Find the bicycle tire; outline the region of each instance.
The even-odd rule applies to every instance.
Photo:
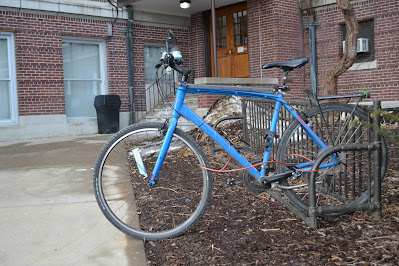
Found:
[[[116,133],[104,146],[100,152],[95,164],[93,182],[96,199],[101,210],[107,219],[116,227],[123,232],[136,238],[148,240],[156,240],[178,236],[193,226],[203,214],[211,197],[212,185],[212,177],[209,171],[199,168],[199,166],[210,167],[206,156],[201,148],[190,135],[176,127],[171,144],[155,185],[149,187],[148,182],[162,144],[165,132],[163,123],[143,123],[130,126]],[[144,166],[147,176],[138,168]],[[140,157],[143,162],[140,166]]]
[[[353,152],[343,152],[336,154],[342,161],[342,163],[333,167],[319,170],[316,179],[316,194],[317,206],[321,207],[343,205],[351,205],[365,203],[373,193],[374,182],[368,183],[367,177],[363,179],[364,169],[369,169],[373,167],[373,152],[361,151],[355,151]],[[369,133],[369,127],[360,124],[352,125],[352,122],[358,119],[368,123],[368,118],[366,112],[357,107],[351,117],[350,115],[355,107],[353,105],[338,103],[321,104],[322,113],[318,106],[305,112],[305,115],[313,130],[324,143],[330,147],[341,144],[362,143],[367,143],[369,135],[372,139],[374,133]],[[303,130],[297,120],[294,120],[288,127],[280,140],[277,155],[277,160],[288,163],[294,164],[307,162],[307,160],[297,156],[289,156],[289,154],[299,154],[315,161],[317,157],[324,150],[320,150],[317,146]],[[280,181],[280,185],[287,187],[287,186],[304,185],[303,187],[298,187],[294,189],[284,189],[284,193],[293,204],[303,211],[308,212],[309,208],[309,199],[307,183],[311,174],[303,172],[300,177],[295,180],[291,178]],[[383,178],[387,167],[387,149],[385,140],[382,136],[382,148],[381,173]],[[284,166],[278,165],[278,172],[284,171]]]

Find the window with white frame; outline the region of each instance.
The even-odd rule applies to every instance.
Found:
[[[89,120],[96,117],[96,111],[94,105],[94,98],[98,95],[107,93],[106,67],[105,52],[105,41],[101,40],[91,40],[79,38],[63,38],[63,60],[64,78],[65,100],[65,109],[67,118],[69,122]]]
[[[18,122],[17,94],[16,85],[15,62],[14,45],[14,37],[13,33],[0,33],[0,125],[16,125]]]

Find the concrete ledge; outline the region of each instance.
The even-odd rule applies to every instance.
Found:
[[[87,121],[68,122],[66,115],[34,115],[30,116],[19,116],[19,124],[14,126],[0,126],[0,141],[24,140],[28,139],[53,137],[74,136],[93,134],[98,134],[98,129],[97,120],[95,119]],[[128,126],[129,120],[129,112],[122,112],[120,115],[120,129]]]
[[[206,77],[203,77],[199,78],[195,78],[194,80],[194,84],[206,84],[225,85],[277,85],[278,83],[278,79],[276,78],[224,78]]]
[[[83,0],[69,0],[65,1],[53,0],[22,0],[18,1],[14,0],[2,0],[0,4],[1,7],[15,8],[29,10],[34,10],[50,12],[65,13],[84,15],[91,16],[112,18],[114,14],[113,13],[112,6],[110,6],[108,2],[99,2]],[[125,11],[120,13],[119,18],[127,19],[127,15]]]
[[[399,109],[399,101],[381,101],[381,108],[384,109]],[[373,105],[373,102],[362,102],[359,104],[364,105],[369,105],[369,106]]]
[[[312,0],[312,4],[313,8],[315,8],[316,12],[319,8],[320,9],[327,7],[330,7],[334,5],[337,5],[337,1],[335,0]],[[301,9],[303,10],[306,9],[305,0],[300,0]],[[355,3],[360,2],[365,0],[352,0],[350,1],[352,5]]]
[[[66,0],[62,1],[58,0],[0,0],[0,7],[5,10],[43,14],[54,14],[68,16],[73,16],[94,17],[104,19],[116,19],[116,12],[108,2],[99,2],[84,0]],[[135,24],[154,26],[166,26],[183,29],[187,29],[191,26],[191,21],[189,17],[185,17],[163,14],[158,14],[151,12],[135,9],[133,15]],[[118,16],[118,20],[128,20],[127,10],[120,8]]]
[[[348,71],[363,70],[372,69],[376,69],[377,67],[377,60],[375,60],[370,62],[354,63],[348,70]]]

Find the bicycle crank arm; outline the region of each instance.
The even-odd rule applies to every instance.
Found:
[[[278,188],[286,190],[290,190],[302,187],[308,186],[310,184],[304,183],[298,185],[288,186],[284,186],[277,183],[272,183],[271,188]],[[322,182],[320,181],[318,182],[315,183],[317,184],[321,184]]]
[[[292,175],[294,171],[287,171],[282,173],[270,176],[264,176],[259,178],[259,181],[263,184],[267,184],[271,183],[276,182],[289,177],[292,176]]]

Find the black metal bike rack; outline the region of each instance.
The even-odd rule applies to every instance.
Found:
[[[374,152],[373,172],[374,178],[372,178],[372,174],[370,168],[364,172],[368,179],[369,191],[366,203],[353,204],[349,203],[333,206],[317,206],[316,195],[316,178],[317,172],[312,172],[309,182],[309,210],[307,213],[295,206],[281,192],[271,189],[265,191],[299,218],[306,222],[309,227],[318,228],[318,221],[320,217],[338,214],[345,214],[352,213],[356,211],[365,211],[373,217],[377,218],[381,218],[381,211],[382,207],[381,202],[381,137],[375,129],[373,135],[373,142],[371,136],[368,136],[368,143],[339,145],[333,147],[325,151],[319,155],[314,163],[312,170],[317,170],[323,161],[331,155],[338,152],[363,151]],[[244,142],[249,143],[249,147],[245,147],[256,157],[261,158],[264,152],[264,145],[258,142],[262,138],[265,131],[270,124],[271,116],[275,102],[264,100],[252,99],[242,98],[242,116],[232,116],[219,119],[214,125],[215,129],[222,121],[243,119],[243,126]],[[291,120],[288,113],[284,113],[283,109],[278,126],[277,132],[283,132],[288,126]],[[293,101],[288,103],[294,106],[300,110],[305,110],[310,108],[312,104],[308,102],[303,102]],[[376,100],[372,107],[365,108],[369,117],[371,111],[381,109],[381,102]],[[211,142],[211,147],[212,155],[224,163],[227,161],[215,153],[220,150]],[[374,126],[380,127],[380,117],[376,116],[373,120]],[[371,182],[374,182],[374,190],[371,192]],[[272,157],[276,152],[276,148],[272,149]],[[274,147],[278,146],[278,138],[275,142]],[[234,164],[230,163],[230,167],[237,168]]]
[[[316,200],[316,189],[315,182],[316,172],[312,172],[311,178],[309,184],[309,194],[311,195],[310,200],[308,218],[304,221],[311,227],[318,227],[317,218],[323,216],[336,213],[345,214],[357,211],[365,211],[375,218],[381,218],[381,212],[382,208],[381,199],[381,183],[382,179],[381,172],[381,137],[375,129],[374,132],[374,142],[366,144],[356,144],[340,145],[333,147],[322,153],[313,165],[312,170],[318,169],[323,160],[332,154],[341,151],[351,151],[366,150],[374,152],[374,190],[372,194],[370,186],[367,202],[362,204],[345,205],[326,207],[317,207]],[[374,111],[381,109],[381,102],[377,100],[378,101],[374,101],[373,107]],[[377,114],[374,119],[374,127],[380,127],[380,118]],[[369,185],[371,182],[371,176],[369,175]]]

